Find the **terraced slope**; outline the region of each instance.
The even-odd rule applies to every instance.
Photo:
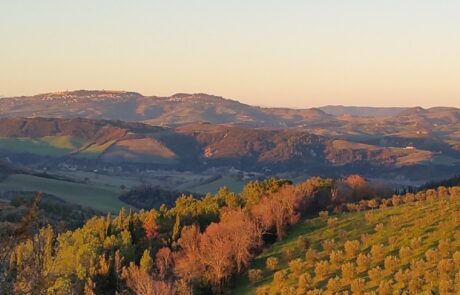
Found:
[[[460,186],[448,190],[444,188],[423,192],[416,195],[407,195],[403,198],[395,198],[393,202],[396,206],[387,207],[363,212],[341,214],[308,220],[292,229],[286,239],[273,245],[257,258],[249,271],[252,281],[246,275],[236,283],[234,294],[338,294],[344,291],[354,294],[459,294],[460,246],[459,222],[460,218]],[[427,199],[422,201],[416,199]]]

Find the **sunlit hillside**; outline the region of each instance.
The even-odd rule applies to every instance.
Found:
[[[444,188],[392,198],[378,207],[367,211],[329,215],[323,212],[320,217],[307,220],[291,229],[286,239],[276,243],[259,255],[246,275],[237,282],[234,294],[338,294],[460,294],[460,236],[458,232],[460,217],[460,187],[448,189]],[[357,205],[354,210],[361,209]]]

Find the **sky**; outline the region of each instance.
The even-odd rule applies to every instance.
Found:
[[[82,89],[103,89],[136,91],[146,95],[168,96],[180,92],[192,93],[203,92],[222,96],[255,105],[295,107],[299,108],[326,105],[413,106],[460,106],[460,1],[456,0],[276,0],[134,0],[0,0],[0,96],[30,95],[47,92]]]

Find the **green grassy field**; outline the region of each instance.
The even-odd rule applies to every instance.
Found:
[[[93,208],[105,212],[109,211],[116,212],[122,207],[130,207],[121,201],[117,198],[121,192],[119,185],[110,185],[98,183],[94,183],[84,184],[45,178],[28,175],[18,174],[14,174],[9,176],[0,183],[0,191],[38,191],[54,195],[61,198],[66,201]]]
[[[229,176],[224,176],[212,182],[205,184],[189,188],[187,189],[191,192],[194,192],[202,194],[210,193],[215,194],[221,187],[225,186],[229,188],[229,190],[237,193],[241,192],[245,184],[245,182],[234,178]]]
[[[79,148],[82,143],[76,139],[69,136],[49,136],[35,139],[33,138],[0,138],[0,149],[3,149],[16,152],[17,153],[30,153],[45,156],[55,156],[57,157],[66,155]]]
[[[233,294],[333,294],[344,291],[350,292],[352,281],[363,292],[377,292],[371,294],[393,294],[384,292],[387,286],[392,292],[405,290],[412,294],[431,294],[429,290],[433,289],[438,294],[459,294],[460,290],[457,273],[460,269],[460,252],[460,235],[458,231],[458,221],[460,217],[460,195],[448,200],[425,201],[370,211],[355,213],[347,213],[328,217],[338,219],[329,226],[324,219],[318,218],[307,220],[291,229],[286,239],[275,243],[256,258],[252,264],[251,269],[261,269],[261,275],[259,279],[250,283],[247,274],[243,275],[237,280]],[[306,254],[307,250],[299,246],[299,238],[307,239],[316,253],[316,260]],[[358,248],[354,255],[347,255],[344,247],[345,241],[358,241]],[[330,251],[325,248],[324,241],[335,241],[332,248],[341,259],[337,262],[331,259]],[[318,261],[327,261],[326,274],[322,277],[317,276],[316,268]],[[369,263],[365,269],[359,269],[357,258],[359,254],[368,257]],[[276,257],[280,264],[273,270],[267,269],[266,262],[269,257]],[[373,245],[382,245],[382,253],[380,258],[372,252]],[[348,278],[341,268],[346,264],[355,269]],[[393,267],[385,258],[391,255],[395,259]],[[326,293],[306,293],[314,289],[321,290]],[[440,260],[447,265],[442,268]],[[429,249],[434,251],[428,256]]]

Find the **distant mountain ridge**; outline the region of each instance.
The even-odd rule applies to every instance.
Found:
[[[375,117],[381,117],[394,116],[399,114],[404,111],[410,109],[405,107],[372,107],[352,106],[332,105],[329,105],[318,108],[327,113],[335,116],[346,115],[358,116]]]
[[[307,109],[299,110],[275,108],[264,108],[247,105],[234,100],[227,99],[217,96],[200,93],[196,94],[176,94],[169,97],[147,97],[135,92],[113,91],[97,91],[79,90],[77,91],[41,94],[33,96],[4,98],[0,99],[0,117],[41,117],[74,118],[79,117],[88,118],[145,122],[152,125],[175,125],[194,122],[209,122],[217,124],[230,124],[251,127],[259,127],[278,128],[293,127],[314,121],[329,121],[335,118],[318,109]]]
[[[389,117],[427,114],[447,112],[460,112],[459,108],[434,108],[426,109],[418,108],[334,106],[328,106],[307,109],[269,108],[248,105],[237,101],[203,93],[190,94],[184,93],[178,93],[168,97],[146,96],[136,92],[124,91],[89,90],[70,91],[40,94],[32,96],[6,97],[0,99],[0,117],[28,117],[85,118],[144,122],[152,125],[173,126],[195,122],[209,122],[215,124],[229,124],[237,126],[264,128],[289,128],[322,125],[331,127],[349,120],[345,116],[381,119]]]

